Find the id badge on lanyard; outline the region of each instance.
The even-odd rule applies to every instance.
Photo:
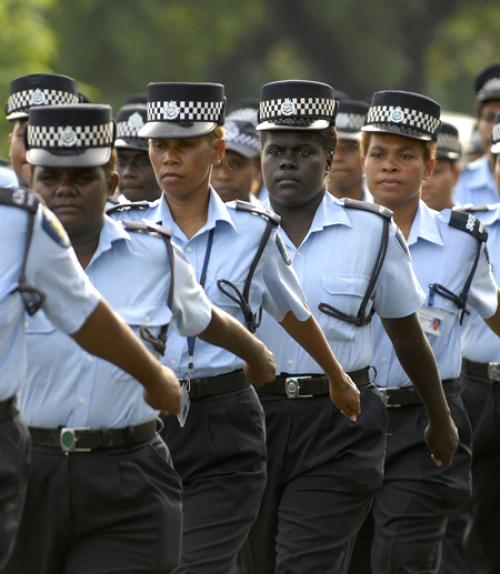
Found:
[[[196,342],[196,336],[187,337],[189,358],[188,361],[188,369],[181,387],[181,406],[180,411],[177,416],[181,429],[185,426],[188,416],[190,408],[190,397],[189,393],[191,384],[191,380],[194,367],[194,353]],[[199,282],[202,287],[205,285],[207,270],[211,254],[214,233],[215,229],[210,229],[201,275]]]

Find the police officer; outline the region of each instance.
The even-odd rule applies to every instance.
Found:
[[[451,413],[459,431],[460,442],[451,467],[436,467],[430,460],[421,435],[426,418],[420,398],[394,352],[381,323],[376,321],[374,364],[378,373],[376,381],[389,409],[389,429],[383,486],[376,495],[373,507],[374,532],[371,560],[373,574],[434,573],[439,570],[441,541],[446,523],[447,513],[466,502],[469,494],[471,454],[469,420],[459,395],[460,347],[461,322],[470,307],[474,308],[495,332],[500,333],[500,311],[498,307],[498,288],[492,275],[485,250],[486,231],[473,216],[457,211],[446,210],[439,213],[429,209],[420,199],[420,187],[423,179],[430,177],[434,164],[434,139],[439,126],[440,108],[436,102],[420,94],[395,91],[383,91],[374,93],[363,131],[362,148],[367,184],[376,202],[394,210],[394,219],[407,239],[417,277],[427,296],[418,314],[438,362],[442,385]]]
[[[8,572],[154,572],[170,572],[177,564],[180,550],[181,518],[181,486],[165,445],[156,432],[156,411],[145,404],[135,379],[104,361],[95,361],[57,330],[41,312],[31,319],[27,328],[29,367],[27,383],[21,397],[21,411],[30,428],[33,445],[33,463],[24,513]],[[157,357],[164,353],[166,330],[171,321],[182,336],[202,335],[213,341],[222,336],[211,332],[227,325],[229,347],[251,361],[249,372],[257,381],[273,375],[272,360],[263,345],[234,320],[213,310],[184,257],[161,228],[143,222],[124,226],[104,216],[105,201],[117,185],[112,153],[114,129],[109,106],[81,104],[32,108],[27,129],[28,160],[33,167],[32,187],[60,218],[69,235],[78,258],[90,278]]]
[[[467,204],[480,205],[498,202],[498,195],[493,176],[493,165],[490,151],[491,139],[491,133],[496,113],[500,110],[500,62],[488,66],[479,73],[475,81],[477,126],[481,141],[486,153],[480,158],[467,165],[462,172],[455,189],[454,198],[455,203],[463,205]]]
[[[224,137],[225,147],[223,159],[220,163],[214,165],[211,177],[211,184],[225,202],[236,200],[255,201],[262,184],[260,165],[260,143],[256,132],[257,116],[257,111],[250,108],[232,111],[227,117],[224,126]]]
[[[75,80],[67,76],[56,74],[38,73],[17,77],[10,83],[10,93],[6,106],[6,119],[10,122],[12,130],[9,136],[9,143],[10,147],[9,154],[12,166],[18,179],[19,185],[27,187],[30,177],[30,169],[26,158],[25,137],[25,132],[29,109],[33,106],[68,104],[79,102],[79,95]]]
[[[118,154],[118,172],[120,176],[120,191],[127,201],[152,201],[159,198],[161,194],[161,190],[155,177],[148,155],[148,140],[139,136],[138,132],[147,120],[146,107],[146,96],[136,95],[127,97],[125,105],[120,109],[116,119],[117,132],[115,144]]]
[[[328,388],[321,367],[265,316],[258,334],[275,353],[279,375],[274,383],[261,388],[259,393],[266,415],[268,452],[268,483],[258,518],[250,537],[255,573],[346,573],[355,537],[370,506],[374,493],[381,484],[387,419],[386,409],[370,379],[369,372],[374,343],[371,322],[374,311],[381,316],[403,363],[426,399],[431,421],[427,436],[431,450],[442,463],[448,463],[455,447],[455,430],[436,380],[436,367],[415,313],[421,303],[423,295],[414,276],[404,242],[391,220],[391,211],[368,203],[351,200],[337,200],[325,191],[325,176],[333,166],[336,141],[334,128],[335,102],[333,89],[327,84],[307,81],[283,81],[263,85],[261,95],[259,130],[261,134],[263,175],[272,207],[281,217],[280,235],[289,253],[311,308],[344,368],[361,390],[361,416],[353,426],[328,400]]]
[[[0,460],[0,568],[2,572],[15,540],[26,489],[29,455],[29,435],[16,407],[16,395],[26,381],[27,373],[26,346],[24,322],[28,314],[34,314],[40,306],[48,319],[63,332],[68,334],[89,353],[97,354],[126,370],[148,389],[148,400],[153,406],[175,412],[180,404],[180,392],[176,378],[159,365],[118,318],[114,315],[84,274],[69,244],[67,236],[56,218],[31,192],[21,189],[0,189],[1,244],[10,247],[0,253],[0,441],[2,453]]]
[[[160,200],[144,211],[118,207],[116,215],[124,217],[147,217],[171,228],[173,241],[179,245],[192,263],[209,299],[254,331],[258,325],[261,305],[316,358],[330,378],[332,397],[349,418],[355,419],[359,413],[359,393],[333,356],[317,324],[303,304],[303,295],[284,249],[276,234],[278,217],[246,202],[224,203],[209,184],[212,165],[223,157],[224,88],[221,84],[153,83],[148,85],[148,121],[139,134],[150,138],[150,159],[164,193]],[[256,517],[266,478],[266,451],[263,412],[255,392],[241,378],[241,361],[200,341],[172,335],[163,361],[178,372],[190,397],[190,411],[185,421],[167,417],[164,434],[171,449],[174,464],[182,476],[184,489],[184,523],[182,561],[176,572],[217,573],[234,572],[238,555]]]
[[[459,133],[456,127],[449,123],[445,122],[441,122],[437,135],[436,163],[432,175],[422,182],[422,200],[432,209],[438,211],[453,208],[453,190],[460,173],[460,168],[459,163],[461,156],[461,146],[459,138]]]
[[[335,123],[338,142],[336,147],[331,170],[328,179],[328,190],[334,197],[368,201],[372,199],[364,183],[361,161],[360,149],[361,129],[369,106],[365,102],[341,98],[338,102],[338,108]]]
[[[500,506],[500,489],[496,478],[500,465],[498,414],[500,407],[500,342],[498,337],[486,327],[477,313],[472,311],[464,323],[462,342],[463,361],[461,379],[463,387],[462,398],[471,419],[473,446],[472,482],[473,491],[472,502],[472,520],[467,541],[468,559],[473,561],[477,572],[497,572],[500,568],[500,553],[497,534],[498,530],[495,510]],[[500,282],[500,203],[487,206],[472,208],[471,212],[484,224],[488,226],[488,249],[495,278]],[[500,191],[500,113],[497,113],[492,133],[492,145],[490,151],[493,157],[494,173],[497,187]]]

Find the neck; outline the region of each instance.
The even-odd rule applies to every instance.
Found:
[[[294,245],[298,247],[301,243],[309,230],[316,211],[324,196],[325,190],[320,191],[311,201],[304,205],[296,206],[286,206],[276,203],[271,196],[270,201],[273,210],[281,216],[281,226]]]
[[[408,239],[411,229],[419,204],[419,195],[415,199],[405,204],[394,206],[386,206],[393,210],[395,222],[398,226],[406,239]]]
[[[362,183],[352,186],[340,187],[336,187],[332,186],[332,195],[337,198],[348,198],[363,201],[365,192]]]
[[[165,193],[165,198],[172,214],[173,219],[186,236],[187,238],[191,238],[195,233],[205,225],[207,220],[210,194],[208,190],[204,190],[203,193],[199,192],[183,197],[176,197]]]
[[[104,221],[101,221],[99,226],[80,232],[79,231],[71,232],[71,230],[67,230],[73,248],[80,263],[83,268],[86,268],[95,252],[99,243],[100,235]]]

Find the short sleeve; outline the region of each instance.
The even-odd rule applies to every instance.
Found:
[[[421,306],[425,299],[425,295],[415,274],[407,244],[399,229],[393,224],[391,224],[386,255],[375,291],[374,298],[374,307],[378,315],[383,318],[400,318],[408,316],[416,312]]]
[[[70,246],[69,240],[59,220],[44,206],[40,205],[35,216],[32,240],[27,260],[26,277],[29,284],[43,292],[45,296],[43,309],[53,324],[62,331],[70,334],[78,331],[96,307],[101,298],[99,293],[91,283],[81,266],[73,250]]]
[[[492,272],[488,258],[485,244],[482,244],[477,267],[475,272],[473,278],[469,292],[467,302],[484,318],[488,318],[496,313],[498,301],[498,287]]]
[[[263,300],[263,307],[276,321],[281,322],[287,313],[291,312],[300,321],[306,321],[311,315],[306,303],[305,297],[298,278],[295,272],[287,259],[288,258],[276,229],[271,235],[262,256],[263,278],[266,287]]]
[[[201,286],[196,279],[194,271],[191,265],[181,250],[176,245],[172,244],[174,255],[174,293],[172,307],[172,318],[179,333],[184,336],[192,336],[197,335],[205,330],[208,326],[211,320],[212,314],[212,306]]]

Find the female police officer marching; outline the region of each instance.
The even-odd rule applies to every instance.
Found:
[[[135,217],[147,217],[172,229],[172,240],[180,245],[195,268],[210,300],[215,302],[253,330],[258,326],[260,305],[266,310],[322,364],[330,379],[332,397],[348,416],[356,418],[359,407],[358,391],[337,363],[316,323],[304,306],[302,292],[276,234],[277,216],[243,202],[224,204],[209,184],[211,165],[221,159],[223,151],[224,88],[219,84],[193,84],[153,83],[148,86],[148,121],[139,134],[150,138],[150,159],[164,193],[161,199],[143,212],[137,211]],[[171,449],[174,464],[182,476],[184,489],[184,526],[182,559],[178,572],[217,573],[234,572],[237,558],[256,516],[266,477],[266,452],[262,409],[253,388],[248,388],[240,374],[241,362],[228,354],[191,339],[173,335],[164,359],[186,382],[184,387],[191,399],[190,410],[183,429],[175,418],[167,418],[164,434]],[[128,218],[134,213],[125,209],[120,216]]]
[[[328,400],[328,390],[321,367],[299,349],[295,342],[264,317],[259,335],[274,351],[279,375],[275,383],[261,387],[259,395],[265,410],[269,452],[268,483],[258,518],[250,538],[255,572],[266,573],[346,572],[355,536],[367,513],[375,491],[381,485],[387,417],[383,403],[370,382],[369,371],[374,345],[371,319],[374,312],[381,316],[401,360],[424,396],[431,420],[427,438],[431,452],[444,463],[449,462],[455,447],[455,428],[448,415],[443,395],[435,382],[437,378],[435,364],[415,314],[423,298],[403,242],[391,220],[391,212],[379,206],[347,199],[337,200],[325,191],[325,178],[331,168],[336,144],[334,91],[329,85],[308,81],[287,81],[268,84],[262,87],[258,130],[261,134],[263,175],[272,208],[281,216],[280,232],[312,310],[336,352],[343,367],[360,388],[362,413],[356,425],[351,425]]]
[[[471,215],[449,209],[438,213],[428,208],[420,199],[420,183],[433,172],[434,139],[439,126],[440,108],[436,102],[419,94],[394,91],[375,92],[363,129],[362,149],[367,183],[375,201],[394,210],[394,218],[407,239],[417,277],[426,294],[425,302],[419,311],[419,317],[437,359],[444,392],[447,396],[448,404],[459,431],[460,442],[452,466],[437,469],[428,456],[419,432],[426,419],[420,399],[403,370],[380,323],[376,322],[375,366],[379,374],[377,382],[389,408],[390,421],[383,487],[376,495],[372,513],[375,526],[372,554],[372,571],[377,574],[434,573],[439,569],[441,540],[445,528],[447,513],[467,501],[470,485],[470,425],[459,394],[458,376],[460,372],[460,332],[463,317],[472,306],[496,333],[500,333],[500,310],[498,306],[498,288],[492,275],[485,251],[486,229]]]
[[[25,330],[25,313],[32,315],[41,309],[57,328],[68,334],[89,353],[98,355],[126,370],[146,387],[148,401],[154,407],[176,412],[180,404],[180,390],[175,376],[159,364],[146,350],[122,321],[114,315],[84,274],[71,248],[66,234],[55,217],[30,191],[23,189],[0,189],[1,244],[10,247],[0,252],[0,443],[2,455],[0,461],[0,568],[2,572],[14,544],[25,494],[29,467],[29,439],[27,430],[17,413],[16,396],[26,381],[27,369]],[[24,565],[18,572],[25,571]]]
[[[33,444],[33,463],[26,504],[15,549],[6,571],[15,572],[169,572],[177,565],[180,551],[181,486],[164,443],[156,433],[156,411],[143,402],[137,382],[105,361],[95,361],[54,328],[42,313],[30,319],[27,329],[29,365],[28,380],[21,398],[21,411],[29,425]],[[229,338],[229,347],[251,363],[247,372],[259,383],[273,375],[273,360],[262,344],[249,334],[238,322],[212,308],[182,253],[171,244],[167,231],[148,223],[120,224],[104,216],[105,203],[119,181],[113,169],[112,149],[114,132],[109,105],[44,106],[31,109],[27,131],[28,159],[33,168],[31,184],[36,192],[53,208],[68,232],[81,265],[93,283],[142,338],[157,357],[163,353],[169,322],[184,336],[200,335],[219,344]]]

